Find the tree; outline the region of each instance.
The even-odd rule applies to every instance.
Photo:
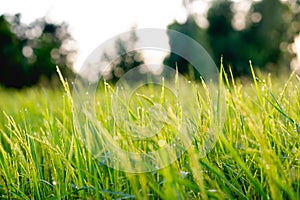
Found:
[[[24,65],[25,59],[22,55],[22,46],[19,39],[10,29],[10,25],[6,20],[4,16],[0,16],[0,72],[1,70],[0,77],[0,82],[6,86],[18,86],[18,84],[24,85],[25,81],[24,77],[22,75],[25,67]],[[16,77],[18,77],[18,81],[17,79]]]
[[[65,23],[57,24],[49,22],[44,18],[37,19],[29,25],[21,24],[20,15],[13,15],[11,16],[0,16],[0,33],[1,39],[0,64],[1,70],[0,83],[8,87],[13,87],[20,88],[24,86],[30,86],[39,82],[42,77],[50,81],[56,73],[56,65],[59,65],[65,75],[69,75],[72,74],[72,57],[76,52],[74,45],[74,40],[68,32],[68,27]]]
[[[199,75],[190,63],[186,60],[180,56],[174,53],[172,53],[174,48],[179,41],[176,41],[176,39],[172,38],[170,34],[166,33],[169,35],[169,42],[171,50],[171,53],[164,59],[163,64],[171,67],[175,69],[177,67],[179,73],[184,74],[182,75],[190,76],[190,78],[195,78],[199,76]],[[205,36],[203,30],[200,29],[192,15],[187,18],[187,21],[182,24],[181,24],[176,21],[168,26],[168,29],[175,30],[184,34],[185,34],[193,39],[197,41],[201,41],[199,40],[206,41],[203,39]],[[183,43],[181,48],[187,50],[185,51],[189,51],[190,48],[184,44]],[[204,41],[203,43],[205,47],[206,46]]]
[[[134,28],[133,27],[130,34],[130,38],[126,38],[126,42],[124,38],[119,38],[116,40],[115,47],[115,54],[119,56],[118,57],[117,59],[113,60],[113,57],[113,56],[106,53],[103,56],[105,61],[110,61],[112,60],[114,61],[110,63],[109,64],[109,68],[104,70],[106,70],[104,74],[104,79],[111,82],[112,83],[116,82],[121,76],[131,69],[138,66],[143,64],[144,62],[142,56],[139,52],[134,50],[130,52],[130,49],[134,49],[134,47],[138,39],[136,34],[134,30]]]
[[[262,67],[267,67],[274,71],[280,72],[285,69],[289,69],[290,59],[295,56],[295,52],[291,51],[291,45],[293,44],[295,36],[299,34],[300,26],[300,5],[294,12],[290,1],[285,3],[279,0],[264,0],[260,2],[254,3],[246,18],[248,26],[243,32],[243,39],[249,50],[247,53],[257,66]]]
[[[290,0],[283,2],[279,0],[264,0],[252,2],[251,7],[246,15],[245,20],[246,25],[242,30],[237,30],[234,25],[234,19],[239,12],[233,9],[236,2],[228,0],[222,0],[213,2],[207,13],[207,18],[209,25],[207,29],[200,29],[196,23],[192,24],[188,22],[191,21],[198,16],[192,14],[184,24],[173,23],[167,27],[174,29],[188,35],[193,35],[200,44],[204,44],[208,43],[207,48],[216,63],[219,63],[222,55],[224,64],[226,70],[228,70],[227,66],[230,65],[234,75],[237,76],[250,74],[249,65],[249,60],[252,60],[255,66],[260,68],[278,72],[285,69],[288,69],[290,60],[296,54],[292,50],[291,46],[294,41],[295,36],[299,34],[300,26],[300,8],[299,1]],[[180,61],[177,57],[170,54],[167,58],[165,63],[169,64],[174,67],[172,63],[177,62],[181,72],[185,72],[188,68],[186,64]],[[171,53],[172,51],[172,44],[174,41],[170,38]],[[186,28],[187,24],[191,24],[192,28]]]
[[[224,66],[232,66],[233,73],[236,75],[247,74],[249,68],[244,66],[249,64],[248,63],[249,58],[244,60],[243,44],[242,35],[242,31],[236,31],[233,27],[232,22],[235,14],[231,8],[233,4],[231,1],[224,0],[226,1],[216,1],[208,11],[207,18],[209,25],[206,31],[208,40],[210,45],[213,50],[212,56],[216,63],[220,64],[221,57],[223,57],[223,62]]]

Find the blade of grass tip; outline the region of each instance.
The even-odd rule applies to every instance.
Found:
[[[202,102],[205,109],[211,109],[211,101],[209,101],[211,98],[210,93],[208,87],[203,78],[204,77],[200,77],[201,85],[203,87],[205,95],[204,94],[205,98],[207,98],[208,101],[206,101]]]
[[[56,66],[56,69],[59,76],[61,82],[63,86],[65,91],[67,94],[69,101],[71,104],[71,106],[73,106],[73,102],[69,87],[68,83],[64,78],[58,66]]]
[[[256,90],[256,93],[258,97],[260,105],[262,105],[262,100],[261,93],[259,89],[257,81],[257,77],[256,76],[252,65],[252,61],[250,59],[249,62],[252,76]]]
[[[115,88],[115,89],[109,86],[109,84],[107,84],[108,88],[112,94],[116,96],[118,101],[123,104],[128,112],[128,114],[132,117],[133,117],[134,120],[137,120],[138,118],[135,114],[133,110],[130,107],[127,102],[123,101],[125,100],[121,98],[119,94],[118,96],[118,89],[120,88]]]
[[[154,104],[154,103],[151,98],[150,98],[143,94],[136,93],[137,96],[140,97],[145,100],[153,106]]]
[[[18,146],[24,150],[23,156],[26,157],[28,164],[27,168],[33,169],[32,173],[30,174],[29,185],[29,186],[32,191],[33,196],[39,199],[41,199],[39,186],[38,183],[38,178],[37,166],[34,160],[32,152],[33,151],[29,141],[28,137],[24,138],[24,136],[26,133],[26,131],[21,128],[14,119],[15,118],[11,117],[7,116],[7,118],[11,126],[12,127],[8,127],[13,135],[13,136],[17,138],[17,141],[14,142],[16,142],[20,145]]]
[[[267,199],[267,196],[264,190],[262,185],[252,176],[251,172],[250,172],[245,164],[241,159],[238,154],[234,149],[227,141],[223,135],[220,135],[219,139],[220,138],[222,142],[229,151],[236,162],[241,168],[250,180],[253,185],[257,190],[263,199]]]
[[[226,71],[221,69],[223,69],[223,65],[221,65],[220,70],[221,71],[223,72],[224,78],[228,89],[231,94],[232,92],[232,90],[230,85],[228,76],[226,72],[224,72]]]
[[[217,112],[217,117],[218,115],[217,121],[218,129],[219,129],[223,128],[219,126],[223,126],[219,123],[221,123],[222,113],[220,109],[222,109],[221,106],[221,101],[223,101],[226,99],[222,99],[221,98],[221,93],[224,93],[224,95],[225,95],[225,92],[223,89],[223,74],[222,76],[224,69],[222,64],[220,69],[219,76],[219,80],[218,91],[218,95]],[[220,130],[219,130],[217,131],[222,131]],[[224,98],[226,97],[224,96]]]
[[[231,66],[229,66],[229,71],[232,83],[234,89],[236,92],[236,85],[235,81],[232,70]]]
[[[276,98],[274,94],[270,91],[269,92],[272,98],[275,102],[277,105],[277,106],[272,103],[269,99],[265,97],[265,98],[274,108],[275,109],[286,118],[293,124],[296,126],[298,133],[300,133],[300,126],[290,117],[284,112],[284,110],[280,104],[280,101],[281,103],[283,97],[287,90],[288,85],[291,81],[292,79],[295,75],[295,71],[294,70],[285,84],[283,89],[278,98],[278,101]],[[269,114],[272,115],[274,110]]]
[[[198,89],[197,89],[195,85],[194,87],[197,99],[197,110],[202,111],[203,107],[201,101],[202,103],[202,99]],[[201,115],[200,114],[198,115],[199,119],[200,121],[201,119]],[[202,112],[198,112],[200,113]]]
[[[296,77],[300,83],[300,76],[298,75],[296,75]]]
[[[233,90],[238,97],[242,96],[241,95],[241,93],[240,93],[235,81],[235,80],[232,70],[231,66],[229,66],[229,71],[230,75],[233,88]],[[233,101],[234,96],[233,98],[234,95],[229,95],[228,99],[229,98],[233,100],[231,100],[231,105],[235,108],[236,108],[236,104],[234,100]],[[231,86],[230,87],[231,89]]]
[[[179,77],[178,66],[176,62],[176,66],[175,81],[175,85],[178,92],[178,96],[180,96],[179,93],[180,92],[179,87]]]
[[[161,91],[160,102],[162,107],[164,107],[165,103],[165,86],[164,77],[162,77],[162,82]]]
[[[220,74],[223,74],[225,79],[226,84],[231,94],[231,88],[229,82],[228,76],[224,69],[223,60],[223,56],[221,57],[220,72],[223,72]]]
[[[176,66],[175,81],[175,85],[177,94],[176,98],[177,96],[177,103],[176,101],[177,105],[176,107],[177,111],[177,114],[180,120],[181,118],[182,120],[183,113],[182,109],[182,105],[180,101],[181,97],[180,99],[181,95],[180,90],[179,73],[177,64],[176,62]]]
[[[14,173],[11,166],[11,152],[7,152],[3,145],[0,145],[0,159],[1,157],[0,164],[1,169],[0,171],[1,177],[3,181],[5,184],[6,190],[6,194],[9,200],[10,198],[11,200],[11,193],[14,193],[13,190],[16,189],[20,195],[24,194],[19,190],[19,188],[14,188],[13,184],[17,184],[16,185],[18,184],[14,182],[14,179],[11,174]],[[5,134],[3,130],[0,130],[2,132],[0,132],[3,138],[0,139],[5,139],[7,143],[11,146],[13,145],[13,141],[11,141],[11,138]],[[2,198],[4,198],[5,193],[2,193]],[[25,197],[26,199],[26,195],[24,195]]]
[[[217,177],[225,182],[225,184],[229,186],[229,188],[230,188],[234,191],[239,195],[239,198],[248,199],[246,195],[242,193],[239,189],[235,187],[229,179],[224,176],[220,170],[208,162],[204,161],[205,160],[200,160],[201,165],[217,176]]]
[[[295,120],[294,120],[286,114],[281,106],[272,92],[270,90],[270,94],[273,100],[276,102],[277,106],[273,103],[267,98],[266,99],[277,111],[287,119],[290,123],[295,125],[297,129],[297,132],[300,133],[300,127],[296,122]]]
[[[109,93],[108,89],[109,85],[105,79],[104,80],[104,91],[106,102],[105,101],[106,105],[106,112],[107,116],[110,116],[111,115],[110,111],[111,109],[110,102],[111,102],[109,98],[109,94],[108,91]]]
[[[295,71],[293,71],[290,76],[286,83],[285,84],[283,89],[279,96],[278,101],[279,102],[281,102],[284,95],[286,91],[288,86],[295,74]]]

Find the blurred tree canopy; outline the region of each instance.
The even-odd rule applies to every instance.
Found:
[[[22,17],[19,14],[15,15],[0,16],[0,84],[9,87],[21,88],[25,86],[31,86],[38,83],[42,79],[51,81],[56,73],[56,66],[57,64],[65,75],[72,75],[72,60],[76,53],[75,42],[69,33],[67,24],[63,23],[59,24],[50,23],[44,18],[38,19],[28,25],[22,24],[20,18]]]
[[[249,75],[249,60],[252,60],[253,65],[258,68],[279,73],[283,71],[290,70],[290,61],[296,55],[292,47],[295,36],[300,33],[300,0],[285,0],[287,1],[275,0],[245,1],[252,4],[245,14],[235,6],[240,2],[236,2],[228,0],[217,0],[212,2],[206,14],[206,18],[209,25],[207,28],[200,28],[197,22],[197,13],[188,12],[189,16],[185,22],[181,24],[176,21],[168,26],[168,28],[181,32],[193,38],[205,47],[219,67],[222,55],[225,68],[227,71],[230,64],[234,76]],[[188,64],[176,55],[171,54],[164,59],[164,63],[172,67],[178,66],[179,72],[186,73],[191,69]],[[185,0],[184,4],[187,9],[189,3],[191,4],[195,0]],[[172,53],[172,45],[177,42],[168,37]]]
[[[129,50],[134,48],[135,45],[138,40],[138,38],[134,29],[135,28],[132,28],[130,33],[130,37],[128,38],[118,38],[115,43],[115,52],[111,55],[110,55],[106,52],[103,56],[104,60],[109,61],[113,60],[113,62],[109,63],[109,68],[103,73],[104,77],[103,78],[107,81],[114,83],[124,74],[131,69],[139,66],[140,65],[144,64],[143,58],[140,52],[139,52],[135,50]],[[115,57],[113,55],[118,55],[117,59],[112,59]]]
[[[205,34],[204,30],[200,29],[197,24],[196,20],[191,16],[190,15],[184,24],[182,24],[175,22],[167,27],[170,29],[178,31],[185,34],[195,40],[199,40],[199,38],[205,38]],[[192,67],[189,62],[180,56],[174,53],[171,53],[174,51],[171,51],[171,52],[165,59],[163,64],[167,66],[172,66],[170,67],[176,68],[177,67],[179,73],[183,74],[187,74],[192,77],[199,76],[193,69],[193,65]],[[169,37],[169,41],[171,49],[172,50],[178,41],[176,41],[176,39],[171,38],[170,34]],[[182,48],[188,51],[191,49],[189,47],[183,44]]]

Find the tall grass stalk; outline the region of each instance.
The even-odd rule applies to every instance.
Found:
[[[91,153],[84,144],[74,119],[73,99],[69,85],[59,72],[63,90],[40,90],[36,88],[19,91],[5,89],[1,88],[0,115],[0,199],[165,199],[296,199],[300,199],[300,127],[300,77],[293,73],[287,81],[273,79],[269,76],[258,78],[251,66],[253,80],[247,84],[243,84],[233,78],[232,73],[226,74],[222,69],[220,77],[225,79],[221,83],[226,89],[226,98],[218,101],[226,101],[226,120],[215,146],[205,157],[201,156],[201,137],[195,136],[192,146],[178,159],[170,165],[152,172],[142,173],[127,173],[108,167]],[[111,94],[116,91],[105,83],[105,89],[98,91],[96,103],[97,119],[101,122],[103,130],[106,134],[118,135],[117,127],[111,115]],[[189,92],[193,91],[196,98],[195,102],[190,102],[198,116],[189,123],[194,125],[201,136],[209,129],[210,116],[209,105],[206,94],[200,88],[206,88],[199,83],[193,89],[186,88]],[[175,103],[170,105],[167,101],[168,97],[167,91],[163,87],[158,94],[158,101],[162,107],[169,106],[171,115],[183,117]],[[146,105],[151,106],[152,97],[145,94],[136,95],[140,98],[138,104],[141,110],[148,110]],[[146,111],[136,112],[133,108],[128,108],[128,114],[142,120],[147,125]],[[130,148],[141,149],[150,148],[142,142],[132,142]],[[158,137],[172,137],[171,128],[166,128],[165,134]],[[180,84],[177,77],[175,85]]]

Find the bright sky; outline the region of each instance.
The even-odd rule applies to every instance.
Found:
[[[76,68],[80,67],[88,55],[100,44],[115,35],[129,30],[133,25],[137,25],[138,28],[164,28],[174,20],[174,18],[180,21],[184,20],[186,16],[186,12],[182,5],[182,0],[96,0],[75,1],[67,0],[28,0],[24,1],[20,0],[0,0],[0,15],[6,13],[10,14],[21,13],[22,18],[20,19],[25,23],[29,23],[40,17],[47,16],[52,20],[59,22],[65,21],[69,24],[71,33],[77,41],[79,50],[77,60],[75,64]]]
[[[182,5],[182,0],[87,0],[83,1],[59,0],[0,0],[0,15],[6,13],[10,14],[21,13],[23,23],[29,23],[40,17],[47,16],[52,20],[58,22],[64,21],[68,23],[73,37],[77,40],[78,48],[78,56],[75,64],[75,68],[79,69],[87,57],[96,47],[117,34],[128,31],[134,24],[139,28],[164,28],[175,19],[179,21],[184,21],[186,17],[186,12]],[[204,8],[204,2],[209,0],[201,0],[199,5],[196,6],[200,13]],[[300,38],[295,46],[300,51]],[[300,55],[298,64],[300,66]]]

